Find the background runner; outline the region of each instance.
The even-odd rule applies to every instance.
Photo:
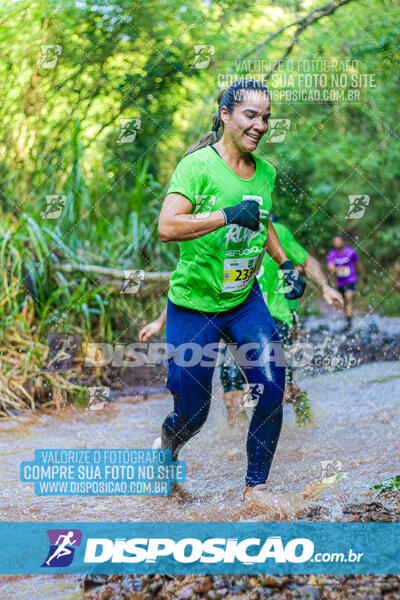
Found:
[[[352,324],[354,291],[356,286],[357,279],[356,264],[358,267],[359,273],[365,283],[367,279],[365,270],[356,251],[351,246],[345,246],[342,236],[338,235],[333,238],[333,249],[329,252],[327,262],[329,272],[336,275],[336,286],[344,299],[344,313],[347,324],[345,329],[350,329]]]

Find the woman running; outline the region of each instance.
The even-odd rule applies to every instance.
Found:
[[[162,242],[180,241],[180,260],[171,277],[167,308],[166,339],[173,350],[168,360],[169,366],[167,385],[174,397],[174,409],[166,418],[162,426],[160,448],[171,449],[174,461],[185,443],[199,431],[207,418],[210,406],[212,377],[215,366],[215,351],[222,337],[226,343],[237,344],[237,358],[249,384],[255,384],[261,392],[250,423],[247,441],[248,462],[245,495],[252,490],[263,493],[282,425],[282,401],[285,383],[282,349],[277,331],[263,298],[256,278],[265,250],[280,265],[285,280],[291,287],[290,298],[302,297],[306,283],[296,273],[269,221],[275,170],[268,162],[252,154],[268,127],[270,100],[268,89],[258,81],[241,79],[218,94],[218,112],[214,115],[212,129],[187,151],[173,173],[161,211],[158,229]],[[217,133],[221,127],[222,135],[219,140]]]

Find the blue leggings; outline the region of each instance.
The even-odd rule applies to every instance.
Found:
[[[248,348],[244,356],[248,361],[240,360],[242,370],[249,384],[262,384],[263,388],[258,385],[258,404],[254,407],[247,438],[248,467],[245,485],[252,487],[265,482],[268,476],[280,433],[282,422],[282,404],[285,382],[285,370],[283,364],[283,354],[278,333],[261,293],[256,279],[245,302],[230,310],[214,313],[197,311],[179,306],[168,300],[166,329],[167,343],[174,345],[170,355],[167,385],[174,397],[174,409],[166,418],[162,427],[162,448],[172,449],[173,460],[177,460],[179,450],[192,437],[200,431],[208,416],[211,399],[212,375],[217,362],[211,348],[217,348],[221,337],[229,344],[237,344],[238,349],[248,343]]]

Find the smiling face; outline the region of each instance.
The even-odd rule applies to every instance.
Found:
[[[241,152],[250,152],[255,150],[261,137],[268,131],[268,120],[270,116],[270,99],[267,93],[261,90],[240,90],[240,103],[235,105],[231,115],[225,106],[221,106],[221,118],[224,123],[224,133]]]

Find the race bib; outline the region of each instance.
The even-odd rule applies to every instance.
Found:
[[[265,253],[265,249],[258,255],[248,258],[225,259],[224,262],[222,288],[222,292],[226,292],[237,291],[245,288],[251,280],[255,278],[261,265],[262,259]]]
[[[346,266],[340,266],[342,267],[338,267],[336,273],[338,277],[348,277],[350,274],[350,267]]]

